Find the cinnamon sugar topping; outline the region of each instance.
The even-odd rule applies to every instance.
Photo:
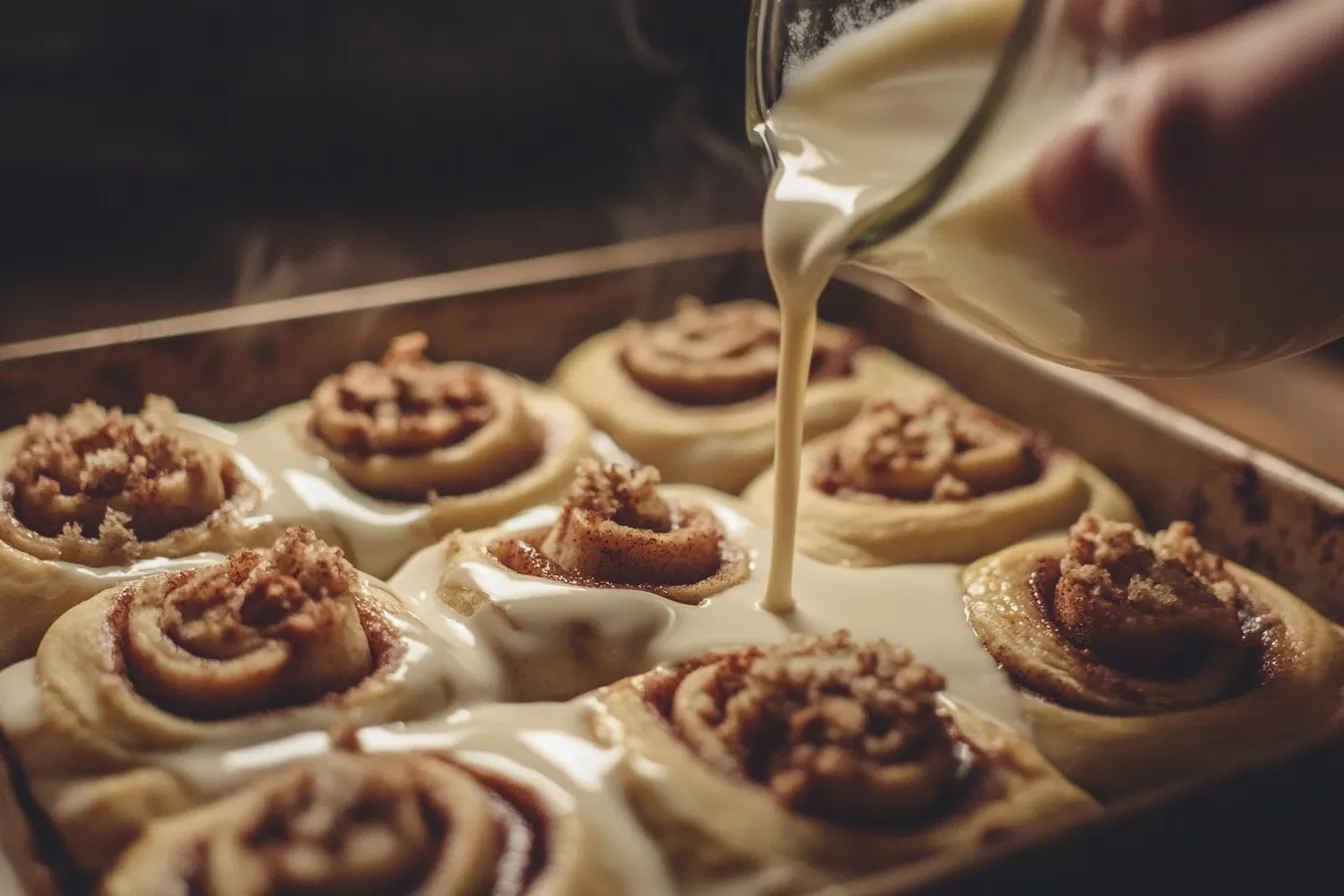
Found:
[[[681,297],[671,318],[653,323],[629,323],[625,329],[621,359],[629,375],[646,390],[669,401],[690,405],[725,405],[757,398],[774,389],[779,362],[780,324],[778,309],[762,302],[745,300],[707,306],[694,296]],[[854,355],[863,343],[856,332],[821,323],[817,330],[811,374],[815,380],[848,375],[851,370]]]
[[[478,896],[532,892],[534,882],[551,858],[542,813],[532,792],[523,786],[498,787],[492,778],[477,775],[437,755],[409,753],[358,755],[334,753],[275,772],[214,803],[171,822],[158,821],[104,880],[106,896],[143,896],[150,893],[189,893],[204,896],[259,896],[263,894],[301,894]]]
[[[463,442],[495,417],[497,411],[482,369],[468,364],[434,364],[424,355],[429,341],[423,333],[414,332],[394,338],[380,363],[356,362],[341,373],[327,378],[314,391],[312,426],[316,435],[335,449],[353,455],[381,454],[400,455],[417,454]]]
[[[745,579],[750,567],[744,550],[727,542],[722,526],[709,508],[667,501],[659,492],[659,472],[651,467],[632,469],[587,459],[579,465],[571,492],[555,523],[537,537],[501,539],[489,548],[496,559],[517,572],[557,579],[589,587],[631,586],[653,591],[680,602],[693,603]]]
[[[1068,553],[1060,560],[1060,576],[1054,595],[1054,617],[1073,643],[1119,661],[1159,666],[1185,656],[1201,655],[1211,649],[1239,652],[1243,640],[1237,607],[1243,597],[1241,586],[1228,574],[1222,559],[1205,551],[1195,537],[1192,524],[1180,522],[1151,537],[1131,524],[1104,521],[1088,513],[1071,529]]]
[[[672,700],[671,721],[701,757],[727,772],[741,774],[772,789],[780,800],[797,810],[841,822],[882,824],[910,819],[932,811],[946,796],[957,774],[956,733],[938,698],[946,683],[942,675],[915,662],[910,652],[881,640],[857,645],[846,631],[829,636],[797,636],[777,647],[747,649],[726,655],[685,675]]]
[[[813,475],[813,486],[826,493],[849,498],[871,496],[904,501],[961,501],[1033,482],[1041,473],[1041,451],[1038,437],[961,398],[941,390],[921,389],[914,393],[870,402],[839,435]]]
[[[29,419],[22,444],[6,477],[4,491],[11,501],[16,519],[41,536],[80,539],[97,538],[112,549],[121,549],[134,542],[156,540],[178,529],[201,523],[230,498],[230,464],[222,451],[211,451],[176,428],[176,407],[166,398],[150,396],[140,414],[129,414],[88,402],[73,406],[65,416],[37,415]]]
[[[386,887],[407,891],[428,872],[442,830],[435,830],[436,818],[419,805],[422,789],[430,785],[418,775],[419,765],[410,762],[339,759],[325,761],[320,767],[297,777],[295,788],[271,791],[269,804],[254,820],[248,835],[250,848],[241,851],[241,869],[255,863],[254,873],[270,880],[269,892],[303,891],[315,885],[340,888],[346,892],[390,892]]]
[[[126,654],[128,667],[140,690],[161,706],[190,716],[216,718],[304,703],[351,687],[371,672],[376,658],[358,611],[358,575],[339,549],[324,544],[309,530],[291,527],[268,551],[244,550],[229,556],[224,562],[144,590],[132,597],[127,616]]]
[[[658,469],[649,466],[633,469],[614,464],[602,464],[596,461],[585,461],[578,466],[574,483],[571,488],[566,506],[571,513],[580,512],[615,522],[622,526],[657,531],[668,531],[672,525],[672,509],[657,491],[661,478]]]

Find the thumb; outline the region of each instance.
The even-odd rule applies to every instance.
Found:
[[[1059,239],[1082,248],[1152,256],[1195,251],[1233,238],[1344,226],[1344,114],[1344,3],[1339,0],[1283,0],[1191,37],[1158,45],[1092,89],[1059,136],[1040,154],[1030,182],[1032,197],[1040,222]]]

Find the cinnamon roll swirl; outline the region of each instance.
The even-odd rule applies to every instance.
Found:
[[[563,495],[576,462],[593,454],[593,429],[582,413],[565,399],[501,371],[471,363],[434,363],[426,357],[427,337],[421,332],[395,337],[380,363],[358,362],[320,382],[307,404],[282,410],[246,427],[244,439],[264,445],[301,485],[295,487],[299,504],[329,521],[343,533],[358,567],[374,575],[387,577],[413,552],[456,529],[478,529]],[[286,444],[297,456],[285,457]]]
[[[804,478],[799,498],[798,549],[827,564],[881,566],[915,562],[965,562],[1028,537],[1065,528],[1087,509],[1118,519],[1137,520],[1137,511],[1122,491],[1099,471],[1067,450],[1052,445],[1047,437],[1006,420],[947,389],[920,387],[906,389],[869,402],[844,429],[818,438],[804,447]],[[775,499],[773,469],[751,483],[744,496],[748,503],[768,515]]]
[[[181,566],[209,562],[194,555],[265,543],[277,535],[277,527],[255,511],[261,499],[261,488],[225,446],[191,430],[169,400],[151,395],[141,412],[133,415],[87,402],[73,406],[65,416],[36,415],[23,427],[0,435],[0,603],[6,623],[0,630],[0,667],[32,655],[45,631],[61,613],[104,588],[163,567],[162,560],[177,560]]]
[[[417,718],[445,708],[471,683],[452,663],[451,648],[429,634],[385,591],[359,576],[340,551],[321,542],[305,529],[290,529],[268,550],[243,550],[214,565],[144,580],[105,592],[71,609],[52,626],[34,658],[0,674],[0,732],[28,789],[78,865],[89,870],[104,867],[149,818],[198,800],[199,783],[173,767],[172,756],[184,751],[226,749],[329,726],[339,719],[374,723]]]
[[[577,816],[526,787],[437,756],[411,754],[333,755],[264,778],[224,799],[153,823],[105,878],[103,896],[171,896],[187,892],[201,896],[249,896],[278,893],[444,896],[601,896],[615,891]]]
[[[560,363],[552,383],[638,460],[658,467],[669,481],[700,484],[735,494],[770,463],[773,447],[775,405],[773,398],[779,360],[780,322],[777,308],[761,302],[745,300],[707,306],[689,295],[680,300],[672,317],[653,323],[633,323],[585,341]],[[853,417],[865,396],[906,380],[933,381],[932,377],[876,347],[865,346],[859,333],[825,323],[818,325],[806,409],[806,432],[811,437],[837,428]]]
[[[712,508],[666,496],[659,489],[659,472],[651,467],[634,469],[588,460],[579,465],[569,496],[549,526],[518,530],[508,526],[452,536],[446,542],[446,563],[439,587],[439,599],[513,661],[512,675],[517,699],[564,700],[643,668],[642,643],[608,643],[583,616],[623,599],[618,590],[649,592],[680,604],[698,604],[748,579],[751,561],[747,550],[728,539]],[[524,662],[507,636],[524,624],[497,586],[498,579],[480,571],[504,571],[507,581],[546,580],[564,585],[593,599],[567,602],[558,594],[550,599],[567,630],[565,637],[551,638],[551,653],[532,646]]]
[[[975,847],[1025,827],[1054,824],[1091,814],[1096,804],[1058,775],[1028,744],[993,723],[963,711],[942,698],[943,676],[916,663],[908,651],[880,641],[860,645],[843,631],[828,637],[800,636],[773,647],[713,653],[621,682],[599,694],[605,711],[596,724],[599,738],[624,745],[629,754],[627,785],[635,810],[668,851],[684,885],[693,886],[732,877],[768,875],[782,893],[808,892],[842,879]]]
[[[1278,752],[1338,726],[1344,682],[1344,638],[1331,623],[1281,587],[1202,548],[1190,524],[1181,522],[1151,536],[1131,525],[1086,515],[1064,536],[1011,547],[968,567],[964,575],[969,619],[985,646],[1022,689],[1042,752],[1070,778],[1101,797],[1112,797],[1221,769]]]

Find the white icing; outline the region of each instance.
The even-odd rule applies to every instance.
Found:
[[[729,538],[751,551],[753,571],[747,582],[716,595],[696,607],[683,605],[644,591],[584,588],[515,573],[497,565],[472,560],[445,571],[444,549],[439,545],[416,554],[388,584],[430,628],[444,634],[470,631],[508,639],[508,647],[525,654],[529,648],[544,649],[574,621],[588,622],[611,642],[643,646],[648,666],[693,656],[717,648],[777,643],[798,632],[825,634],[847,628],[860,640],[883,638],[911,649],[919,659],[948,677],[948,696],[1022,733],[1027,733],[1015,690],[983,649],[966,620],[957,566],[938,564],[863,569],[826,566],[798,556],[794,584],[796,611],[782,616],[759,608],[766,584],[760,571],[771,562],[770,531],[752,520],[740,502],[712,490],[691,486],[666,486],[661,491],[671,499],[699,503],[713,509]],[[444,573],[482,589],[507,617],[511,631],[498,623],[498,614],[480,613],[465,621],[440,601],[437,588]],[[556,508],[539,508],[503,524],[507,532],[525,532],[551,523],[559,512]]]
[[[344,480],[325,458],[305,447],[296,437],[296,428],[303,406],[293,404],[236,427],[236,447],[241,456],[252,459],[265,488],[260,512],[270,519],[288,524],[305,525],[341,544],[357,567],[378,575],[388,575],[417,550],[437,540],[430,523],[430,504],[390,501],[368,496]],[[603,461],[631,465],[635,462],[604,433],[595,433],[592,438],[593,452]],[[568,427],[549,426],[547,451],[562,450],[553,440],[568,437]],[[533,411],[546,416],[551,409],[541,404]]]
[[[749,550],[752,572],[748,580],[691,607],[639,590],[585,588],[518,574],[481,559],[446,570],[444,547],[431,542],[427,505],[378,501],[358,492],[293,437],[293,408],[283,408],[256,421],[230,428],[192,419],[188,426],[229,446],[263,494],[252,523],[306,524],[345,547],[358,568],[389,569],[410,555],[387,585],[421,622],[394,621],[409,650],[395,676],[428,703],[444,704],[442,689],[450,681],[455,698],[452,710],[428,721],[364,728],[359,737],[365,751],[452,750],[466,762],[494,769],[578,813],[625,892],[662,896],[679,892],[654,841],[644,834],[612,776],[623,752],[599,747],[589,739],[586,716],[593,706],[590,696],[563,703],[492,704],[508,691],[512,658],[552,649],[576,621],[590,625],[604,639],[629,647],[640,659],[638,670],[720,648],[779,643],[794,633],[828,634],[847,628],[861,641],[880,637],[911,648],[918,659],[946,675],[949,699],[1027,734],[1016,694],[978,642],[965,619],[957,566],[918,565],[873,569],[831,568],[798,556],[791,578],[795,607],[785,614],[763,610],[772,534],[735,500],[705,487],[666,486],[667,497],[710,507],[730,539]],[[172,771],[203,796],[224,795],[265,772],[331,751],[329,734],[315,728],[343,717],[368,726],[387,721],[374,710],[353,715],[306,713],[302,723],[256,724],[243,735],[169,754],[139,754],[137,763]],[[31,659],[0,672],[0,728],[18,740],[42,725],[40,693]],[[149,560],[121,570],[92,570],[60,564],[62,575],[90,577],[91,592],[145,575],[217,561],[216,554],[171,561]],[[463,619],[438,599],[443,575],[483,590],[498,610]],[[769,872],[697,888],[696,896],[768,893]],[[49,807],[76,796],[79,779],[29,781],[35,797]],[[552,524],[559,509],[541,506],[504,523],[506,532],[524,532]],[[633,461],[604,436],[596,437],[594,451],[605,460],[629,464]]]

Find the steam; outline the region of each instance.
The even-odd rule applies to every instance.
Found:
[[[505,209],[471,216],[469,229],[459,219],[436,227],[422,220],[404,229],[395,221],[294,222],[246,230],[237,236],[234,302],[244,304],[481,265],[584,246],[607,244],[758,219],[764,182],[761,165],[742,137],[726,135],[712,128],[691,61],[660,49],[646,27],[647,14],[656,0],[598,0],[607,3],[631,61],[665,88],[660,94],[665,111],[653,125],[627,137],[622,152],[627,164],[629,189],[599,207],[577,196],[574,209],[546,209],[544,218]],[[632,298],[631,316],[661,315],[681,292],[710,293],[723,272],[712,265],[689,273],[684,265],[669,274],[650,273]],[[673,98],[667,103],[667,85],[672,85]]]

